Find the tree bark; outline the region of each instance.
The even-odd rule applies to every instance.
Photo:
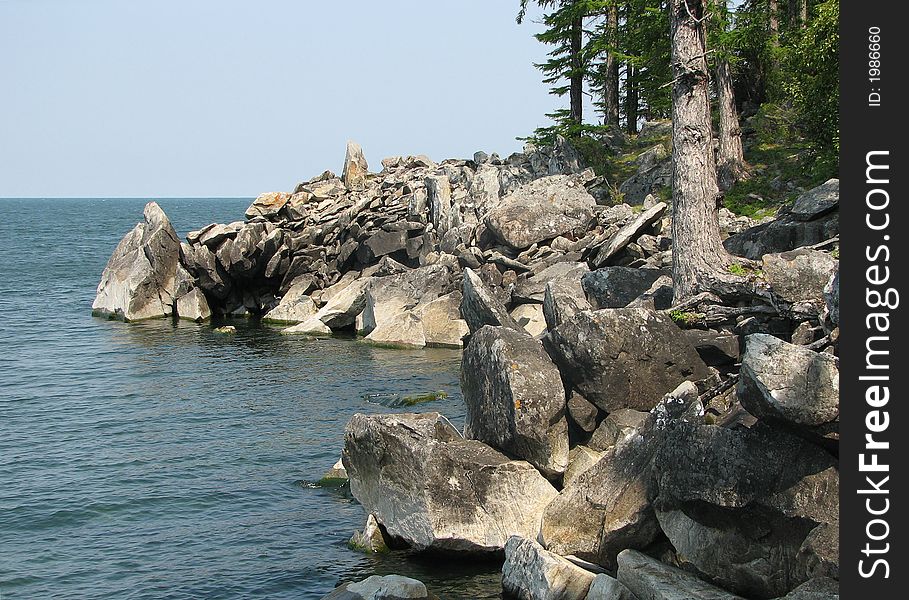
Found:
[[[727,190],[738,181],[747,177],[747,168],[744,158],[741,129],[736,105],[731,68],[728,61],[724,58],[718,58],[714,69],[719,113],[719,146],[717,156],[718,182],[720,189]]]
[[[799,25],[801,29],[807,28],[808,22],[808,0],[797,0],[799,5]]]
[[[570,35],[571,62],[570,83],[570,117],[572,121],[577,124],[581,124],[583,116],[583,85],[584,75],[581,62],[581,58],[583,39],[583,21],[582,17],[577,17],[572,21]]]
[[[607,54],[603,64],[604,74],[603,98],[604,112],[604,125],[619,126],[619,65],[614,50],[610,50]],[[610,44],[614,49],[617,45],[618,29],[618,6],[614,4],[609,6],[607,14],[607,30]]]
[[[712,127],[710,115],[709,84],[704,22],[704,0],[672,0],[670,13],[673,76],[672,99],[673,146],[672,159],[673,218],[672,222],[674,302],[678,303],[700,292],[710,290],[712,282],[728,280],[731,276],[727,268],[733,261],[722,245],[716,209],[719,196],[715,159],[712,143]]]
[[[768,14],[769,26],[770,42],[773,47],[778,47],[779,43],[779,15],[778,0],[768,0]]]
[[[629,62],[626,66],[625,90],[626,92],[625,103],[626,131],[629,135],[633,135],[637,134],[637,127],[639,102],[636,75],[636,68]]]

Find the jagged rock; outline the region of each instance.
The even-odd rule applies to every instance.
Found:
[[[830,278],[838,268],[838,261],[827,253],[815,250],[801,248],[796,250],[780,253],[765,254],[762,258],[764,276],[776,296],[787,303],[810,302],[820,307],[824,305],[824,289]]]
[[[178,318],[198,322],[203,322],[211,318],[211,310],[204,294],[198,287],[193,287],[192,290],[177,298],[176,303],[176,309]]]
[[[380,231],[373,235],[360,245],[357,251],[357,258],[363,264],[369,264],[377,258],[400,251],[405,250],[408,238],[407,231]]]
[[[710,330],[686,329],[684,333],[689,342],[696,350],[704,362],[711,366],[721,366],[734,364],[738,362],[741,354],[740,349],[739,336],[732,334],[718,332]]]
[[[266,313],[261,319],[266,322],[293,324],[301,323],[315,315],[318,309],[311,297],[305,294],[312,288],[312,278],[305,278],[293,285],[283,297],[277,306]]]
[[[655,559],[634,550],[625,550],[618,556],[618,579],[638,600],[743,600],[742,598],[711,585],[680,569],[660,562]]]
[[[545,268],[531,277],[518,282],[512,294],[513,301],[523,303],[544,303],[546,285],[551,283],[561,289],[575,293],[579,297],[583,297],[581,280],[588,275],[590,271],[586,263],[566,262],[559,262]]]
[[[588,442],[588,446],[595,451],[605,451],[619,444],[629,437],[638,433],[647,421],[650,414],[630,409],[620,409],[610,413],[599,425]]]
[[[261,255],[260,241],[267,235],[265,224],[258,222],[252,222],[244,225],[237,233],[236,237],[232,239],[225,239],[218,248],[216,255],[218,262],[233,279],[252,279],[266,266],[260,261]]]
[[[592,218],[596,202],[581,184],[568,176],[556,175],[535,180],[517,189],[486,214],[484,222],[499,242],[517,249],[528,248],[534,243],[550,239],[571,231],[585,231]]]
[[[652,207],[642,212],[633,220],[623,227],[602,246],[595,248],[590,248],[590,263],[597,268],[605,266],[633,241],[660,220],[667,208],[667,204],[662,201]]]
[[[415,311],[418,306],[439,298],[450,286],[450,272],[445,265],[436,264],[385,276],[374,276],[366,289],[366,302],[362,314],[361,333],[369,334],[389,320],[400,319],[402,314]]]
[[[472,334],[485,325],[504,326],[523,332],[523,328],[515,322],[503,305],[475,272],[467,267],[463,270],[462,299],[460,310],[461,315]]]
[[[572,289],[550,282],[545,286],[543,308],[547,329],[551,330],[581,311],[591,309],[590,304],[582,294],[576,294]]]
[[[829,574],[838,561],[835,536],[831,548],[814,548],[831,557],[828,563],[794,560],[811,532],[819,525],[839,523],[839,480],[836,460],[820,448],[795,436],[762,425],[734,430],[710,425],[678,423],[669,431],[654,460],[655,505],[662,529],[686,563],[729,589],[748,596],[770,598],[782,595],[810,577]]]
[[[426,344],[425,331],[421,319],[412,312],[406,311],[395,314],[384,320],[364,338],[369,342],[376,344],[394,347],[411,348],[423,348]]]
[[[262,217],[268,219],[275,217],[286,204],[289,200],[291,195],[285,192],[270,192],[259,195],[245,212],[245,216],[248,220],[257,217]]]
[[[597,574],[590,586],[586,600],[639,600],[621,582],[607,574]]]
[[[839,600],[839,581],[828,577],[818,577],[807,581],[779,600]]]
[[[824,183],[804,193],[797,199],[789,212],[796,219],[800,221],[809,221],[822,216],[836,209],[839,202],[839,179],[830,179]]]
[[[638,166],[636,173],[622,183],[619,188],[623,201],[630,205],[641,205],[650,194],[658,193],[661,188],[668,188],[671,184],[671,162],[664,146],[660,144],[650,148],[637,157],[636,162]]]
[[[599,412],[598,408],[576,391],[572,391],[567,403],[567,413],[570,423],[588,435],[593,433],[596,429],[598,424],[597,420]]]
[[[458,216],[452,209],[451,185],[447,176],[428,176],[425,180],[430,221],[439,235],[443,235],[450,229],[458,225]]]
[[[839,325],[839,267],[825,286],[824,291],[824,296],[826,308],[831,322],[835,325]]]
[[[92,307],[93,314],[131,321],[162,317],[173,314],[174,306],[174,295],[181,245],[174,229],[164,212],[155,202],[149,202],[144,209],[144,222],[140,223],[121,240],[104,269]]]
[[[546,508],[542,519],[541,542],[551,551],[564,555],[573,554],[609,568],[614,568],[616,555],[625,548],[644,548],[654,540],[659,529],[649,497],[653,458],[665,439],[667,428],[678,420],[693,419],[702,421],[703,408],[697,400],[697,388],[687,382],[664,398],[651,413],[639,433],[610,448],[596,463],[573,480]]]
[[[591,305],[595,309],[624,307],[648,291],[659,278],[666,275],[665,271],[653,269],[643,269],[615,266],[601,268],[586,274],[581,278],[581,284],[584,293]]]
[[[348,189],[355,190],[363,188],[366,183],[366,178],[368,171],[368,165],[361,146],[353,141],[347,141],[346,152],[341,178],[344,184]]]
[[[759,260],[764,254],[789,251],[800,247],[814,245],[835,237],[839,232],[838,210],[811,221],[800,221],[789,215],[761,224],[729,237],[723,243],[725,248],[732,254],[754,260]]]
[[[468,194],[469,204],[465,216],[465,221],[475,223],[493,207],[499,203],[501,188],[499,180],[499,169],[491,164],[485,164],[479,166],[470,184]]]
[[[748,411],[759,418],[781,421],[804,427],[816,427],[839,419],[839,381],[838,358],[826,353],[818,353],[806,348],[788,343],[768,334],[752,334],[747,337],[737,392],[739,400]]]
[[[348,544],[349,547],[367,553],[380,553],[388,551],[388,547],[375,516],[370,514],[367,518],[363,531],[356,531],[351,538]]]
[[[509,536],[514,535],[535,539],[538,534],[541,512],[557,492],[529,462],[511,460],[481,442],[463,439],[455,428],[438,413],[354,416],[346,427],[343,461],[349,475],[352,493],[366,511],[375,515],[388,534],[409,544],[415,549],[479,555],[501,552]]]
[[[548,476],[560,475],[568,465],[568,434],[565,416],[565,395],[559,372],[538,341],[523,333],[504,327],[485,326],[473,333],[462,358],[460,382],[467,410],[465,436],[484,442],[511,455],[528,461]]]
[[[664,394],[685,380],[700,380],[709,376],[708,369],[680,329],[664,314],[640,308],[621,308],[579,312],[550,331],[544,339],[544,344],[567,381],[590,401],[606,412],[627,408],[650,410]]]
[[[427,346],[446,347],[458,348],[463,347],[463,337],[470,333],[467,324],[460,316],[461,293],[456,291],[419,306],[415,312],[422,322],[425,342]]]
[[[226,239],[235,237],[237,233],[243,226],[243,222],[235,222],[227,225],[221,224],[215,224],[208,226],[204,232],[199,236],[199,243],[211,249],[217,249],[221,242]]]
[[[603,453],[594,450],[583,445],[577,445],[570,450],[569,455],[569,462],[563,477],[563,486],[566,488],[572,485],[582,474],[586,472],[598,462],[603,457]]]
[[[502,582],[503,590],[519,600],[584,600],[595,575],[574,564],[562,557],[547,551],[534,540],[513,536],[508,539],[505,548],[505,560],[502,570]]]
[[[324,596],[322,600],[438,600],[435,596],[428,592],[426,587],[421,581],[398,575],[389,575],[381,576],[375,575],[358,582],[343,584],[329,594]]]
[[[542,304],[524,304],[517,307],[510,313],[512,318],[528,333],[532,336],[536,337],[544,333],[547,329]]]
[[[324,289],[320,294],[319,303],[325,305],[348,288],[350,286],[361,277],[361,273],[357,271],[349,271],[344,273],[340,279],[330,286]]]
[[[353,281],[346,285],[309,319],[297,325],[282,330],[283,333],[301,333],[325,335],[330,334],[332,329],[338,329],[351,326],[366,306],[366,290],[373,280],[370,276]]]

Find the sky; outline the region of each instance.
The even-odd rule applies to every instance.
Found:
[[[265,191],[288,190],[325,170],[341,171],[347,139],[363,145],[371,170],[379,170],[382,157],[423,153],[434,159],[471,156],[477,150],[509,155],[523,146],[515,139],[548,122],[544,115],[563,102],[549,94],[533,64],[544,60],[547,50],[532,37],[540,28],[532,11],[522,26],[515,23],[518,0],[461,0],[454,2],[407,0],[0,0],[0,197],[249,197]]]

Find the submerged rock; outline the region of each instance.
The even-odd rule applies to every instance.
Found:
[[[633,550],[625,550],[618,556],[618,580],[639,600],[743,600],[742,598],[711,585],[680,569],[663,563],[640,552]]]
[[[175,306],[178,318],[198,322],[203,322],[209,320],[211,316],[211,310],[204,294],[198,287],[193,287],[189,292],[177,298]]]
[[[344,465],[349,475],[352,495],[382,524],[389,535],[421,551],[431,550],[469,555],[488,555],[502,552],[509,535],[537,538],[542,510],[557,493],[551,484],[528,462],[512,460],[479,441],[463,439],[455,428],[438,413],[365,416],[357,413],[345,429]]]
[[[595,575],[560,556],[546,550],[534,540],[511,536],[505,546],[505,561],[502,568],[502,585],[505,592],[520,600],[584,600]]]
[[[102,275],[92,307],[93,314],[131,321],[162,317],[172,315],[174,310],[176,279],[180,253],[180,242],[173,227],[162,209],[154,202],[149,202],[144,208],[144,222],[139,224],[121,240],[107,264]]]
[[[414,579],[398,575],[389,575],[381,576],[375,575],[358,582],[346,583],[338,587],[328,595],[324,596],[322,600],[438,600],[438,598],[430,593],[422,582]]]
[[[464,352],[461,368],[461,386],[468,412],[465,428],[466,436],[489,444],[509,454],[526,460],[550,477],[561,474],[568,465],[568,430],[565,415],[565,396],[559,372],[537,340],[509,328],[485,326],[474,333]]]

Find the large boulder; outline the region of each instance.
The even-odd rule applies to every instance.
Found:
[[[702,581],[695,576],[678,568],[665,564],[636,550],[626,550],[618,556],[618,580],[639,600],[743,600],[742,598]]]
[[[181,245],[173,226],[157,203],[149,202],[144,209],[144,222],[140,223],[121,240],[104,269],[92,307],[93,314],[131,321],[162,317],[173,314],[174,308],[176,281]]]
[[[346,428],[342,460],[350,478],[351,492],[368,513],[374,514],[387,533],[419,551],[429,550],[474,555],[500,554],[511,534],[533,539],[538,535],[542,511],[556,494],[555,489],[533,466],[524,461],[514,461],[479,441],[463,439],[455,428],[438,413],[353,416]]]
[[[364,277],[351,282],[335,295],[311,317],[299,324],[282,330],[286,333],[329,334],[334,330],[349,327],[355,324],[357,317],[365,310],[367,289],[372,281],[372,277]]]
[[[838,260],[827,253],[811,249],[801,248],[793,251],[765,254],[762,258],[762,271],[775,296],[788,303],[810,302],[820,308],[824,307],[824,289],[831,277],[838,270]]]
[[[553,264],[529,278],[518,281],[512,294],[512,298],[515,302],[543,304],[546,286],[551,284],[565,290],[570,291],[580,297],[583,293],[581,281],[591,272],[585,262],[578,263],[566,261]]]
[[[814,245],[835,237],[839,232],[839,214],[836,210],[810,221],[797,220],[793,215],[785,215],[770,222],[757,225],[737,234],[730,236],[723,242],[724,246],[730,253],[753,260],[759,260],[764,254],[784,252],[801,247]]]
[[[815,352],[809,349],[789,343],[767,334],[752,334],[747,337],[737,392],[738,398],[746,410],[760,418],[783,422],[802,427],[812,428],[836,421],[839,416],[839,382],[838,359],[830,354]]]
[[[450,273],[446,265],[436,264],[383,277],[374,277],[366,288],[366,301],[361,320],[361,333],[368,334],[388,321],[399,318],[400,314],[415,311],[420,305],[433,301],[449,289],[450,281]]]
[[[460,308],[462,296],[458,290],[416,307],[415,313],[422,323],[425,342],[427,346],[459,348],[463,346],[463,338],[470,332],[467,323],[460,317]]]
[[[512,318],[505,307],[477,274],[470,267],[463,270],[462,299],[460,309],[461,316],[466,322],[471,333],[476,331],[485,325],[503,326],[512,328],[518,331],[523,331],[522,327]]]
[[[461,386],[468,413],[464,434],[469,438],[482,441],[511,455],[526,460],[550,477],[563,473],[568,465],[568,429],[565,417],[565,394],[559,372],[538,341],[527,335],[505,327],[485,326],[473,334],[464,352],[461,367]]]
[[[601,268],[586,274],[581,278],[581,283],[584,293],[594,309],[611,308],[621,308],[626,306],[650,289],[653,284],[661,277],[667,275],[665,271],[654,269],[642,269],[617,266]]]
[[[518,600],[584,600],[595,575],[558,555],[547,551],[535,540],[512,536],[507,542],[505,548],[505,561],[502,568],[502,584],[503,590]]]
[[[795,201],[789,213],[796,219],[802,221],[809,221],[820,217],[836,209],[839,203],[839,179],[831,179],[803,194]]]
[[[345,186],[349,189],[359,189],[365,186],[368,169],[368,165],[361,146],[354,141],[347,141],[346,151],[341,178]]]
[[[321,599],[324,600],[437,600],[436,596],[428,592],[426,586],[418,580],[398,575],[388,575],[382,576],[374,575],[358,582],[351,582],[343,584]]]
[[[287,204],[290,199],[291,195],[285,192],[268,192],[258,196],[245,212],[245,218],[250,219],[257,217],[263,217],[267,219],[271,219],[277,216],[281,209]],[[207,243],[212,243],[216,235],[224,235],[226,238],[227,229],[221,229],[216,232],[213,231],[206,239]],[[226,228],[223,225],[217,227]]]
[[[703,409],[698,401],[697,390],[693,383],[687,382],[663,399],[652,412],[637,434],[608,449],[597,462],[572,480],[546,508],[542,520],[541,541],[547,549],[562,555],[572,554],[608,568],[614,568],[617,554],[627,548],[645,548],[657,538],[659,528],[650,499],[653,459],[666,437],[667,428],[678,420],[691,419],[702,420]]]
[[[693,423],[677,423],[672,427],[654,459],[654,504],[662,529],[685,562],[690,567],[735,592],[755,598],[773,598],[784,594],[813,576],[838,576],[837,536],[839,513],[839,479],[836,459],[817,446],[791,434],[761,424],[752,428],[732,429]]]
[[[572,288],[552,282],[548,282],[545,287],[543,303],[543,313],[547,329],[553,329],[579,312],[585,310],[590,310],[591,306],[583,294],[579,294]]]
[[[594,214],[596,202],[580,182],[569,176],[555,175],[538,179],[522,186],[506,197],[494,208],[486,214],[484,222],[498,241],[516,249],[528,248],[535,243],[550,239],[572,231],[585,231]]]
[[[550,331],[544,339],[544,344],[563,374],[564,379],[598,407],[607,412],[625,408],[648,411],[669,391],[685,380],[700,380],[709,376],[709,370],[683,333],[667,315],[643,308],[621,308],[579,312]]]
[[[265,314],[262,319],[266,322],[290,324],[295,324],[303,322],[316,314],[317,310],[315,303],[307,293],[312,287],[312,279],[304,278],[300,281],[292,285],[288,291],[282,298],[279,304]]]
[[[178,297],[175,302],[175,307],[177,315],[180,319],[197,322],[201,322],[209,320],[212,314],[207,300],[202,290],[197,287],[193,287],[190,291]]]
[[[619,253],[661,219],[668,206],[665,202],[659,202],[653,206],[643,211],[629,223],[625,225],[602,245],[590,248],[589,263],[598,268],[609,264]]]

